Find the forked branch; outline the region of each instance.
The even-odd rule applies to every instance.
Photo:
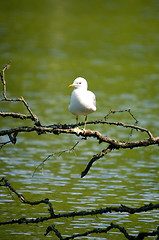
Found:
[[[9,63],[5,65],[0,74],[1,75],[1,79],[3,88],[3,99],[1,101],[18,102],[22,102],[29,113],[29,115],[27,115],[19,113],[10,113],[0,112],[0,116],[5,117],[10,116],[14,118],[27,119],[32,119],[30,120],[34,121],[35,125],[40,126],[40,122],[37,116],[34,114],[33,113],[31,109],[28,104],[23,97],[19,98],[8,98],[6,94],[6,88],[5,71],[9,68],[10,64],[11,63]]]

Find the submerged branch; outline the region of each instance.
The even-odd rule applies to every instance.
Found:
[[[52,231],[53,231],[60,240],[66,240],[78,238],[84,237],[92,234],[96,234],[107,233],[111,230],[113,229],[117,229],[124,235],[126,239],[131,240],[142,240],[146,237],[153,236],[159,236],[159,229],[158,227],[156,231],[148,232],[141,232],[136,236],[128,234],[128,233],[124,227],[122,227],[119,225],[111,223],[108,227],[104,228],[94,228],[93,230],[87,231],[83,233],[79,234],[75,234],[71,236],[65,237],[63,238],[60,232],[56,229],[54,223],[52,226],[48,226],[48,228],[46,230],[45,236]],[[155,239],[157,240],[159,238]]]
[[[42,203],[50,205],[48,210],[50,214],[50,216],[46,217],[35,218],[31,218],[27,219],[27,218],[14,219],[10,221],[2,222],[0,222],[0,225],[3,225],[17,223],[36,223],[45,221],[49,219],[66,218],[83,216],[103,214],[115,212],[126,213],[133,214],[137,213],[150,211],[152,210],[159,209],[159,203],[155,204],[150,203],[150,204],[142,206],[143,207],[134,208],[128,207],[124,205],[122,205],[118,207],[108,207],[102,208],[95,210],[82,211],[74,212],[61,213],[57,214],[54,212],[53,207],[49,199],[45,199],[38,201],[31,202],[31,201],[26,200],[24,196],[23,195],[18,193],[10,184],[7,179],[3,177],[3,178],[0,179],[0,187],[4,186],[5,187],[9,188],[11,192],[15,193],[21,201],[22,203],[32,205],[38,205]]]
[[[49,207],[49,209],[48,209],[50,213],[51,217],[53,217],[54,213],[52,205],[49,200],[50,199],[46,199],[48,198],[39,201],[35,201],[33,202],[26,200],[24,196],[23,195],[18,193],[10,184],[7,179],[3,177],[3,178],[0,179],[0,183],[3,183],[1,184],[0,185],[0,186],[4,186],[9,188],[10,191],[16,194],[16,195],[21,201],[23,203],[31,205],[37,205],[43,203],[48,205]],[[20,221],[20,218],[17,223],[23,223],[21,222],[25,221],[23,217]],[[15,223],[16,221],[17,220],[12,220],[13,222],[11,223]],[[1,226],[1,222],[0,224]]]
[[[71,212],[55,214],[54,211],[52,215],[47,217],[30,218],[24,218],[9,220],[11,221],[0,222],[0,225],[14,224],[17,223],[19,224],[24,223],[37,223],[45,221],[52,219],[63,218],[67,218],[89,216],[98,215],[115,212],[126,213],[133,214],[137,213],[150,211],[154,210],[159,209],[159,204],[153,204],[151,203],[138,208],[131,208],[124,205],[122,205],[119,207],[107,207],[95,210],[87,211]],[[33,202],[25,201],[21,201],[24,203],[32,205],[37,205],[43,203],[48,204],[49,199],[44,199],[42,200]]]
[[[23,195],[18,193],[10,184],[7,179],[3,178],[1,179],[0,180],[0,184],[1,188],[3,186],[9,188],[10,191],[16,194],[21,201],[22,203],[31,205],[32,206],[38,205],[42,203],[47,204],[49,207],[48,212],[49,210],[49,216],[47,217],[27,218],[13,219],[9,221],[1,222],[0,221],[0,226],[2,225],[15,224],[19,224],[38,223],[50,220],[51,219],[77,217],[90,215],[91,216],[96,216],[100,214],[103,214],[115,212],[134,214],[136,213],[145,212],[157,209],[159,209],[159,204],[153,204],[151,203],[138,208],[133,208],[122,205],[118,207],[107,207],[95,210],[87,211],[71,212],[56,214],[54,212],[53,207],[49,199],[45,199],[38,201],[31,202],[31,201],[26,200],[24,196]],[[64,238],[62,236],[60,232],[56,229],[54,223],[52,226],[48,226],[44,235],[46,236],[48,234],[52,231],[54,232],[59,239],[67,240],[70,239],[74,239],[78,237],[88,236],[89,235],[93,233],[106,233],[112,229],[114,228],[118,229],[121,233],[123,233],[126,238],[132,240],[142,240],[146,237],[151,236],[159,236],[159,229],[158,227],[156,231],[150,232],[140,232],[137,236],[137,237],[129,235],[126,230],[122,227],[118,225],[111,223],[108,227],[104,229],[100,228],[95,228],[92,230],[85,232],[81,234],[75,234],[71,236]]]

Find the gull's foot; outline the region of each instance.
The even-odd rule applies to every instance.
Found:
[[[79,133],[83,131],[83,130],[78,127],[75,127],[74,130],[79,136]]]

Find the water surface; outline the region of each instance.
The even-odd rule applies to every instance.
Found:
[[[89,120],[103,119],[110,109],[117,110],[130,109],[139,122],[140,126],[148,128],[154,136],[159,136],[159,108],[159,97],[158,93],[159,85],[159,29],[158,1],[90,1],[83,1],[77,2],[71,1],[26,1],[13,1],[1,2],[0,17],[0,64],[1,68],[11,59],[11,68],[6,72],[7,86],[7,93],[9,97],[24,97],[33,111],[44,125],[56,123],[75,123],[75,117],[69,113],[68,108],[71,92],[67,87],[78,76],[85,77],[88,81],[89,87],[97,96],[97,111],[89,116]],[[35,169],[49,154],[69,149],[80,139],[75,136],[63,135],[57,136],[48,134],[39,136],[34,133],[20,134],[16,145],[8,145],[2,148],[1,152],[0,175],[6,177],[16,190],[31,201],[49,198],[54,207],[55,213],[62,212],[99,209],[103,207],[125,205],[132,207],[139,207],[145,204],[157,203],[159,198],[159,180],[158,176],[159,164],[158,147],[154,146],[140,149],[115,151],[96,162],[87,176],[81,180],[81,173],[92,156],[107,148],[105,144],[98,144],[95,139],[80,142],[74,152],[65,152],[59,158],[56,154],[48,160],[43,167],[38,169],[32,179],[32,175]],[[32,239],[43,239],[47,226],[54,223],[57,228],[64,236],[87,231],[97,227],[105,228],[112,222],[125,227],[130,234],[136,234],[140,231],[152,231],[156,229],[159,215],[158,210],[135,215],[112,213],[99,216],[92,216],[69,219],[58,219],[34,225],[14,225],[2,226],[0,229],[3,233],[3,239]],[[0,188],[1,221],[8,221],[15,218],[48,216],[47,207],[42,205],[31,207],[23,204],[14,196],[10,195],[8,189]],[[88,127],[113,138],[127,140],[130,132],[121,128],[100,125]],[[27,113],[21,103],[8,103],[0,102],[0,110]],[[1,128],[6,129],[23,125],[34,125],[28,121],[23,122],[5,118],[0,120]],[[134,120],[126,113],[118,114],[109,119],[133,124]],[[117,231],[113,230],[107,235],[107,239],[126,239]],[[147,135],[134,132],[131,140],[147,138]],[[84,239],[97,239],[97,235],[91,235]],[[46,237],[56,239],[53,232]],[[105,235],[99,235],[100,239],[105,239]],[[81,116],[80,121],[84,120]]]

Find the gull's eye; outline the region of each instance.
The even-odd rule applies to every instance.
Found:
[[[78,83],[81,84],[81,82]]]

